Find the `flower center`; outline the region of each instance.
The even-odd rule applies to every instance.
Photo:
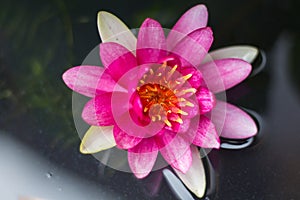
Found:
[[[172,90],[162,85],[155,83],[149,83],[141,86],[138,91],[144,110],[143,109],[144,113],[148,113],[153,121],[159,120],[163,120],[165,121],[167,125],[171,126],[169,121],[168,123],[166,118],[168,113],[172,113],[172,110],[176,110],[179,109],[177,103],[178,105],[178,99]]]
[[[168,110],[169,107],[177,106],[176,105],[178,102],[176,95],[168,88],[159,84],[153,83],[155,84],[149,83],[140,87],[138,92],[141,99],[141,101],[144,107],[144,112],[148,111],[152,105],[157,104],[161,105],[164,109]]]
[[[146,73],[140,81],[140,86],[137,88],[137,92],[140,98],[143,108],[143,112],[149,116],[152,121],[163,121],[167,126],[172,127],[172,122],[183,124],[182,115],[187,115],[189,114],[181,109],[187,106],[194,107],[194,105],[188,101],[183,96],[188,93],[194,94],[197,91],[193,88],[188,88],[184,87],[186,82],[192,75],[190,74],[183,76],[179,73],[175,73],[177,67],[176,65],[168,70],[165,63],[156,69],[150,69],[148,73]]]

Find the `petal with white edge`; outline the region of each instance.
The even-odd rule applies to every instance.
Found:
[[[206,180],[204,167],[201,159],[199,151],[196,146],[192,145],[191,144],[192,157],[193,161],[191,166],[187,172],[185,174],[174,168],[173,168],[176,173],[189,190],[193,192],[196,196],[200,198],[204,195],[206,188]]]
[[[252,63],[256,58],[259,52],[257,48],[252,46],[243,45],[239,45],[237,46],[231,46],[218,49],[215,50],[210,52],[206,56],[202,62],[202,64],[209,62],[213,60],[217,60],[227,58],[236,58],[241,59],[250,63]]]
[[[157,146],[155,142],[152,138],[148,139],[145,139],[141,141],[141,142],[131,149],[128,150],[128,162],[131,169],[134,174],[137,178],[143,178],[147,176],[150,172],[152,169],[155,163],[158,153]]]
[[[127,48],[128,50],[133,51],[134,51],[136,47],[136,43],[137,39],[124,23],[117,17],[114,15],[108,12],[104,11],[100,11],[99,13],[98,11],[98,20],[97,18],[98,29],[102,42],[115,42],[120,44]]]
[[[113,126],[91,126],[88,130],[84,136],[80,145],[80,152],[84,154],[91,154],[114,147],[116,144],[113,135]]]

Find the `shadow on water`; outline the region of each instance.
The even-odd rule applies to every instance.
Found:
[[[267,58],[266,54],[264,50],[260,49],[259,51],[259,55],[258,56],[252,64],[252,71],[249,77],[253,77],[255,76],[265,69],[267,62]]]

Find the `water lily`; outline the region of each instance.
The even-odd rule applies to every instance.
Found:
[[[145,178],[153,168],[159,152],[188,188],[199,197],[203,197],[205,190],[205,174],[201,158],[197,147],[208,148],[220,148],[219,136],[229,138],[249,138],[257,133],[256,125],[250,116],[242,110],[233,105],[220,100],[216,99],[215,94],[233,87],[245,79],[251,72],[251,63],[257,55],[257,49],[250,46],[237,46],[220,49],[207,54],[213,41],[213,33],[211,28],[207,27],[207,8],[203,5],[197,5],[183,14],[166,37],[161,25],[155,20],[147,18],[142,24],[136,38],[123,22],[110,13],[102,11],[98,13],[98,27],[102,42],[100,46],[100,56],[103,66],[79,66],[71,68],[64,73],[63,79],[67,86],[79,93],[92,98],[86,104],[82,113],[82,118],[91,126],[83,138],[80,147],[82,153],[89,154],[115,147],[128,151],[128,164],[137,178]]]

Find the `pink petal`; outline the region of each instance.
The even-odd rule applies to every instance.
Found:
[[[257,134],[257,128],[256,124],[252,118],[246,113],[240,109],[235,106],[221,101],[217,101],[217,103],[212,112],[212,120],[215,125],[217,130],[220,134],[221,131],[221,136],[226,138],[237,139],[243,139],[251,137]]]
[[[114,121],[112,113],[111,104],[111,99],[112,93],[104,93],[106,94],[99,95],[87,102],[82,112],[82,117],[88,124],[98,126],[109,126],[114,124]]]
[[[181,72],[183,76],[185,75],[192,74],[192,77],[189,79],[188,80],[189,84],[194,88],[198,88],[201,84],[202,86],[204,82],[203,80],[202,73],[194,67],[185,67],[181,69]]]
[[[181,123],[178,131],[180,133],[184,133],[188,130],[190,126],[190,121],[192,120],[188,119],[184,119],[182,125]]]
[[[121,115],[114,115],[114,119],[120,128],[129,135],[132,136],[140,138],[147,138],[155,135],[163,129],[165,124],[162,122],[161,121],[153,122],[149,119],[150,123],[146,125],[140,124],[135,122],[136,118],[132,116],[130,112],[128,112]],[[147,122],[142,122],[145,123]]]
[[[195,99],[195,101],[190,99],[186,99],[195,106],[192,107],[188,106],[187,106],[180,108],[185,112],[189,114],[186,116],[185,117],[189,119],[190,119],[200,114],[199,109],[199,105]]]
[[[184,139],[178,135],[174,137],[169,137],[166,130],[165,134],[161,136],[161,140],[165,143],[167,143],[167,145],[160,149],[160,151],[165,160],[173,167],[179,170],[184,173],[188,170],[190,166],[192,161],[190,147],[189,148],[190,144]]]
[[[126,133],[116,125],[115,124],[113,131],[114,136],[117,146],[118,147],[122,149],[128,149],[132,148],[138,144],[140,141],[141,143],[142,138],[137,137],[130,135]]]
[[[198,120],[198,125],[196,128],[195,126],[197,122],[195,121],[191,123],[193,123],[193,127],[192,125],[191,128],[186,134],[187,137],[189,137],[189,141],[192,141],[192,143],[198,146],[205,148],[217,148],[217,150],[220,146],[220,142],[219,137],[216,131],[214,124],[206,117],[202,115],[201,114],[199,121]]]
[[[162,130],[154,136],[154,138],[156,142],[159,149],[162,149],[163,148],[171,142],[173,141],[174,137],[176,137],[176,133],[172,131],[165,128]]]
[[[141,126],[145,126],[149,124],[151,121],[150,117],[144,113],[144,111],[142,103],[139,96],[137,92],[134,92],[130,100],[131,106],[129,110],[130,116],[135,123]]]
[[[139,31],[137,43],[137,52],[136,52],[138,64],[152,63],[156,63],[160,60],[167,55],[166,50],[166,42],[163,29],[162,28],[158,21],[148,18],[143,23]]]
[[[116,83],[111,77],[109,74],[105,73],[105,69],[101,67],[97,66],[78,66],[70,69],[65,72],[62,77],[66,85],[73,90],[79,93],[89,97],[93,97],[96,95],[102,94],[104,92],[109,92],[113,91],[114,87],[115,87]]]
[[[189,169],[192,163],[192,157],[190,147],[188,147],[187,151],[173,162],[173,163],[169,164],[174,168],[177,169],[183,173],[186,173]]]
[[[150,142],[146,139],[143,140],[143,141],[134,147],[130,149],[128,149],[128,159],[129,165],[131,169],[137,178],[143,178],[147,176],[149,174],[153,167],[155,163],[158,154],[157,147],[155,142]]]
[[[165,126],[163,130],[167,130],[173,132],[174,132],[174,136],[175,138],[175,134],[179,132],[180,130],[181,124],[177,122],[169,120],[171,124],[171,127],[170,127],[166,125]]]
[[[100,56],[104,67],[108,69],[108,71],[115,81],[117,81],[127,72],[137,66],[136,59],[134,55],[127,49],[119,44],[111,42],[107,42],[109,43],[101,43],[100,46]]]
[[[199,67],[199,68],[208,87],[211,91],[215,93],[223,91],[228,89],[236,85],[242,81],[250,74],[252,66],[247,62],[240,59],[228,58],[230,59],[226,59],[216,60],[212,62],[203,65]]]
[[[154,135],[161,131],[165,124],[163,121],[152,122],[148,115],[143,113],[143,108],[139,96],[135,92],[132,94],[128,93],[114,92],[112,96],[112,111],[115,123],[125,132],[129,135],[136,137],[142,138],[146,138]]]
[[[200,114],[203,114],[208,112],[211,111],[215,104],[216,99],[215,98],[214,94],[211,92],[205,87],[201,87],[197,90],[196,95],[198,102],[199,106]]]
[[[207,53],[213,41],[213,33],[211,29],[212,28],[207,27],[205,28],[198,29],[192,32],[185,37],[179,42],[177,44],[171,52],[177,55],[180,59],[183,66],[188,66],[192,65],[192,66],[196,67],[200,65],[202,60]]]
[[[174,46],[186,35],[192,32],[197,29],[201,28],[206,27],[208,18],[208,14],[207,9],[205,5],[196,5],[184,13],[174,26],[169,34],[167,40],[168,40],[168,44],[172,50]]]
[[[130,151],[134,153],[146,153],[156,151],[160,150],[159,149],[159,148],[156,141],[154,137],[150,137],[148,138],[144,138],[134,147],[127,150]]]

